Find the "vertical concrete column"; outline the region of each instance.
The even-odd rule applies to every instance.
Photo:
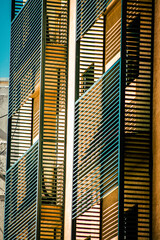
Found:
[[[74,0],[70,0],[69,22],[69,45],[68,66],[68,94],[67,115],[67,134],[66,155],[66,174],[65,195],[65,205],[64,226],[64,239],[67,240],[71,240],[72,224],[72,190],[73,168],[73,157],[74,125],[74,117],[75,95],[75,74],[76,52],[76,1]]]
[[[155,0],[155,8],[154,29],[154,55],[153,76],[153,203],[152,207],[153,213],[153,234],[152,239],[155,240],[160,240],[160,0]]]

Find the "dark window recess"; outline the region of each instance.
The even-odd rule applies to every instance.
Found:
[[[92,63],[84,73],[82,77],[82,83],[83,89],[83,93],[87,91],[94,83],[94,63]]]
[[[129,240],[137,240],[138,238],[138,205],[136,204],[127,211],[125,212],[124,217],[124,239]]]
[[[126,46],[126,77],[127,79],[126,84],[129,85],[133,80],[137,78],[139,74],[139,57],[140,39],[140,15],[137,15],[135,19],[131,22],[127,28],[127,32],[126,41],[127,41]]]

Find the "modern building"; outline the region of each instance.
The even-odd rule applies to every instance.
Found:
[[[159,155],[159,133],[158,122],[160,117],[159,104],[159,69],[160,59],[158,55],[159,49],[160,24],[158,20],[160,16],[159,1],[147,0],[77,0],[77,7],[75,0],[18,0],[12,2],[10,82],[9,93],[8,138],[5,209],[5,218],[4,239],[28,239],[101,240],[114,240],[118,239],[139,240],[160,239],[159,201],[160,193],[159,174],[160,170]],[[74,145],[73,142],[73,126],[74,128]]]

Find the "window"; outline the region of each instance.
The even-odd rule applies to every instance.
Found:
[[[127,28],[127,41],[126,50],[127,54],[126,59],[127,59],[126,63],[127,67],[127,73],[126,71],[127,77],[127,85],[129,85],[132,81],[138,77],[139,73],[139,54],[140,36],[140,15],[137,15],[135,19],[131,22]]]
[[[124,233],[124,239],[130,240],[134,240],[138,239],[138,234],[137,236],[138,232],[138,206],[137,204],[133,206],[134,207],[129,208],[129,210],[125,212],[124,219],[124,228],[125,226]]]
[[[83,93],[87,91],[94,83],[94,63],[92,63],[87,69],[84,73],[82,77],[82,83],[83,89]]]

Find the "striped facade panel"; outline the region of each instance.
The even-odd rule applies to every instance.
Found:
[[[100,240],[100,232],[101,220],[100,213],[101,215],[100,203],[98,202],[97,204],[93,206],[78,217],[77,216],[76,223],[76,239],[78,240],[91,239],[96,240]]]
[[[40,239],[63,239],[64,221],[64,204],[65,172],[65,161],[66,129],[66,115],[67,93],[67,72],[68,50],[68,0],[46,0],[46,41],[45,50],[44,73],[44,87],[43,92],[44,96],[42,104],[43,104],[41,111],[43,116],[42,137],[42,193],[41,198],[42,196],[40,231]]]
[[[16,15],[17,17],[17,15],[20,11],[24,5],[27,1],[28,0],[12,0],[12,18],[13,20]]]
[[[90,88],[90,86],[102,76],[103,72],[103,57],[104,37],[104,18],[102,15],[85,34],[80,40],[79,51],[79,63],[78,67],[79,77],[79,87],[78,85],[79,93],[79,97],[81,97],[85,91]]]
[[[153,0],[141,1],[128,0],[126,4],[126,50],[125,54],[126,68],[125,97],[124,140],[124,218],[124,236],[128,239],[139,239],[147,240],[151,239],[151,204],[152,192],[151,188],[152,182],[152,159],[151,155],[152,149],[151,121],[152,105],[152,41],[153,30],[152,28],[153,16]]]
[[[118,186],[118,168],[119,154],[118,150],[119,146],[119,110],[120,88],[120,62],[119,60],[81,97],[76,103],[75,127],[74,160],[73,185],[73,219],[78,218],[80,216],[93,206],[99,203],[100,200],[112,191]]]
[[[4,240],[23,239],[35,239],[36,229],[36,221],[37,211],[36,213],[37,205],[37,192],[38,158],[38,142],[36,142],[6,173],[6,187],[5,208],[5,212],[4,235]]]
[[[39,82],[40,78],[41,49],[42,42],[41,40],[42,24],[42,0],[28,0],[24,7],[18,16],[12,21],[11,30],[11,45],[10,60],[11,64],[10,65],[10,73],[9,96],[9,118],[14,114],[33,92],[34,92],[36,84]]]
[[[118,213],[119,202],[117,201],[112,204],[111,203],[110,201],[109,201],[106,208],[102,210],[102,240],[108,240],[113,239],[117,240],[118,234],[118,221],[119,211]],[[111,193],[108,197],[112,197]]]
[[[105,51],[105,60],[104,58],[105,66],[105,71],[113,64],[113,60],[120,58],[120,54],[121,36],[121,2],[122,1],[118,0],[114,5],[112,8],[112,4],[109,4],[107,11],[105,15],[104,21],[105,21],[104,25],[105,29],[104,38],[105,36],[105,47],[104,45]]]
[[[27,102],[20,107],[16,113],[12,115],[11,127],[10,150],[10,166],[12,166],[27,150],[31,147],[32,143],[32,100],[30,97]]]
[[[77,0],[77,32],[76,37],[78,41],[88,30],[100,16],[106,9],[108,5],[112,0],[94,0],[96,1],[90,0]]]

